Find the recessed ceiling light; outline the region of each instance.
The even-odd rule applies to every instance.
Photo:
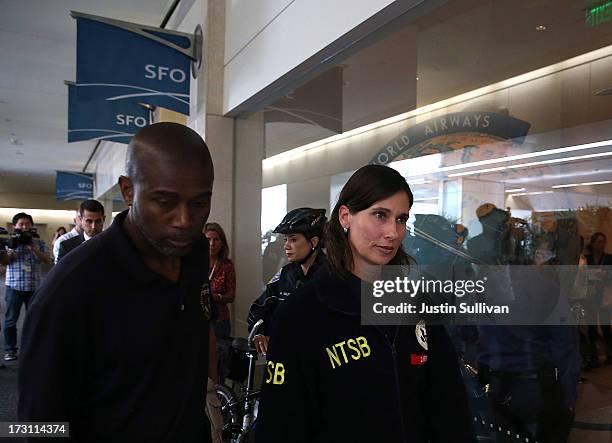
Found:
[[[539,191],[537,192],[530,192],[513,194],[509,195],[512,197],[519,196],[541,195],[542,194],[550,194],[554,192],[555,191]]]
[[[601,181],[597,182],[593,182],[577,183],[558,185],[552,186],[552,188],[565,188],[569,187],[586,186],[600,185],[612,183],[612,181]]]
[[[410,185],[416,185],[427,184],[431,183],[431,182],[421,178],[422,179],[417,179],[408,181],[407,183]]]
[[[612,152],[601,152],[603,153],[598,153],[579,156],[566,157],[555,159],[534,162],[517,164],[508,166],[504,166],[493,168],[483,169],[452,174],[449,174],[448,177],[457,177],[485,173],[500,171],[508,169],[514,169],[530,167],[548,164],[561,163],[571,161],[576,161],[586,159],[604,157],[612,155]]]
[[[548,29],[546,25],[539,25],[535,27],[536,31],[546,31]]]
[[[521,188],[517,189],[509,189],[504,192],[508,193],[519,192],[524,191],[527,189],[525,188]]]
[[[418,75],[416,78],[417,82],[419,79]]]

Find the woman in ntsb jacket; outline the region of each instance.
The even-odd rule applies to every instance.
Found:
[[[271,337],[266,372],[256,428],[256,443],[333,442],[365,442],[404,443],[411,442],[459,443],[475,441],[464,388],[451,342],[442,326],[428,326],[420,322],[418,326],[387,326],[361,325],[360,295],[362,281],[371,282],[379,278],[382,266],[408,264],[409,258],[401,248],[413,196],[404,178],[396,171],[386,166],[368,165],[358,170],[343,188],[325,231],[329,265],[318,272],[310,283],[297,291],[278,308],[270,329]]]

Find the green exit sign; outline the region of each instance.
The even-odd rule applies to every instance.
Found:
[[[608,22],[612,21],[612,1],[608,1],[604,3],[587,9],[585,18],[588,25],[594,27],[602,24]]]

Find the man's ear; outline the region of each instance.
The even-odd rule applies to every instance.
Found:
[[[134,188],[132,180],[128,177],[123,175],[119,177],[118,183],[123,199],[127,206],[131,206],[133,202],[134,194]]]

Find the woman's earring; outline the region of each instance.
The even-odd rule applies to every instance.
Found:
[[[345,235],[349,234],[348,233],[348,229],[347,227],[343,227],[344,236]]]

